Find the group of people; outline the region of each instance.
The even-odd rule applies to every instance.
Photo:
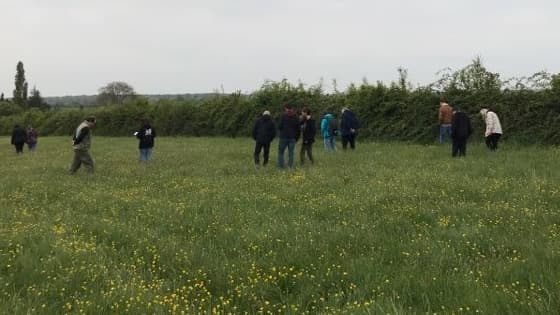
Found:
[[[444,143],[446,136],[452,139],[452,156],[466,156],[466,147],[468,138],[472,135],[473,130],[469,116],[458,107],[452,108],[448,103],[441,101],[439,109],[439,120],[440,126],[439,143]],[[492,151],[498,150],[498,143],[502,133],[502,129],[500,121],[496,113],[486,108],[481,108],[480,114],[485,122],[486,127],[485,134],[486,146]]]
[[[38,139],[38,133],[34,128],[30,126],[26,129],[19,125],[15,125],[13,131],[12,130],[11,144],[15,146],[16,154],[22,154],[25,144],[27,144],[29,151],[33,152],[36,148]]]
[[[293,169],[295,145],[301,136],[302,140],[300,154],[300,164],[305,165],[306,157],[313,165],[315,161],[313,155],[313,145],[315,141],[317,125],[309,107],[304,107],[299,118],[296,111],[291,105],[286,105],[277,127],[273,120],[270,111],[266,110],[254,123],[252,134],[255,144],[253,157],[256,166],[261,166],[260,157],[262,152],[262,165],[266,166],[269,162],[270,144],[278,134],[279,139],[277,164],[280,169],[285,167],[285,151],[288,150],[288,157],[287,166]],[[439,142],[444,144],[446,137],[452,139],[452,156],[466,156],[467,141],[473,132],[470,117],[458,107],[452,108],[448,103],[441,101],[439,108],[439,117],[440,129]],[[330,152],[336,151],[336,137],[341,136],[343,149],[346,150],[349,144],[351,149],[355,149],[355,140],[360,124],[355,114],[349,108],[344,107],[341,112],[340,125],[333,113],[325,113],[319,125],[325,151]],[[74,155],[70,173],[74,174],[83,165],[88,173],[94,173],[94,163],[89,152],[91,145],[91,131],[96,123],[96,118],[90,115],[75,130],[72,141]],[[485,137],[487,147],[493,151],[497,150],[502,131],[501,123],[496,113],[486,108],[482,108],[479,112],[486,124]],[[144,120],[139,130],[133,134],[139,139],[139,159],[142,163],[151,160],[156,132],[147,120]],[[37,145],[38,134],[36,130],[30,126],[26,129],[16,124],[12,133],[11,143],[15,146],[17,155],[23,153],[23,148],[26,143],[30,151],[34,151]]]
[[[94,169],[94,163],[89,152],[91,147],[91,138],[92,130],[96,124],[96,117],[90,116],[83,121],[76,129],[74,133],[72,142],[74,154],[73,161],[70,170],[70,174],[75,174],[78,169],[83,165],[87,173],[93,173]],[[147,120],[143,120],[141,128],[133,134],[135,135],[139,141],[139,162],[147,162],[151,160],[156,134],[155,130]]]
[[[266,166],[269,161],[270,144],[276,136],[278,131],[279,144],[278,145],[278,155],[277,164],[280,169],[286,167],[285,158],[285,151],[288,150],[288,156],[287,167],[294,168],[294,157],[295,145],[301,136],[302,142],[300,152],[300,163],[304,166],[307,157],[312,164],[314,163],[313,152],[312,148],[314,143],[317,130],[317,125],[309,107],[304,107],[301,111],[301,117],[298,117],[296,110],[290,105],[285,105],[284,112],[281,117],[277,127],[272,118],[270,111],[267,110],[255,121],[252,132],[252,136],[255,141],[254,158],[254,162],[256,166],[261,166],[260,160],[261,150],[263,160],[261,165]],[[357,131],[360,126],[355,114],[346,107],[342,109],[342,113],[340,127],[333,113],[325,113],[320,123],[320,131],[323,141],[325,151],[329,152],[336,151],[336,137],[340,135],[342,138],[343,149],[346,150],[349,143],[351,149],[355,149],[355,140]]]

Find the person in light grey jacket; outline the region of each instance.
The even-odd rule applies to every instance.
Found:
[[[485,135],[486,143],[487,147],[492,151],[496,151],[498,147],[499,140],[502,135],[502,129],[500,121],[496,113],[487,109],[488,108],[484,108],[479,111],[486,125]]]

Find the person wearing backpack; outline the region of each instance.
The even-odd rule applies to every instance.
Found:
[[[329,152],[330,151],[336,151],[336,145],[335,141],[338,130],[336,119],[332,113],[326,113],[321,121],[321,134],[323,138],[325,151]]]
[[[150,125],[149,121],[145,120],[144,119],[141,129],[135,133],[136,136],[139,140],[139,162],[146,162],[151,160],[152,152],[154,145],[154,139],[156,136],[156,132],[154,128]]]
[[[37,145],[38,139],[38,134],[36,130],[31,126],[29,126],[27,130],[27,142],[29,150],[30,151],[35,151]]]
[[[340,127],[342,139],[343,150],[346,150],[349,142],[350,147],[353,151],[355,148],[355,139],[357,130],[360,126],[355,114],[346,107],[342,108],[342,115]]]
[[[262,115],[262,116],[257,119],[253,127],[252,136],[255,141],[254,160],[255,166],[259,166],[259,159],[261,150],[264,150],[263,155],[263,166],[267,165],[269,161],[269,157],[270,145],[276,135],[276,127],[272,119],[269,111],[265,110]]]

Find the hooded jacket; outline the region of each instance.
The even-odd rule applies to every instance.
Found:
[[[253,139],[258,143],[265,144],[269,143],[273,140],[276,135],[276,127],[270,116],[271,115],[263,115],[258,118],[254,124],[252,134]]]
[[[323,138],[329,138],[336,135],[331,134],[330,125],[332,120],[335,119],[333,115],[329,113],[325,115],[321,121],[321,134]]]
[[[293,139],[298,140],[300,135],[300,123],[295,111],[291,109],[287,109],[281,118],[279,125],[279,138],[284,139]]]

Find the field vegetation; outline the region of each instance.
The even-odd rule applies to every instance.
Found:
[[[317,163],[283,172],[273,166],[256,170],[252,163],[253,142],[246,138],[158,137],[152,163],[142,164],[137,161],[137,141],[132,137],[109,138],[94,136],[92,154],[97,164],[93,177],[81,172],[73,176],[67,174],[72,155],[69,137],[39,137],[38,151],[16,156],[6,137],[0,140],[0,313],[10,314],[396,314],[556,314],[560,308],[560,150],[556,147],[520,147],[506,141],[497,153],[488,152],[476,139],[468,147],[467,158],[451,159],[449,146],[426,145],[392,142],[359,142],[356,152],[323,153],[319,142],[315,146]],[[272,143],[272,162],[276,161],[276,142]]]

